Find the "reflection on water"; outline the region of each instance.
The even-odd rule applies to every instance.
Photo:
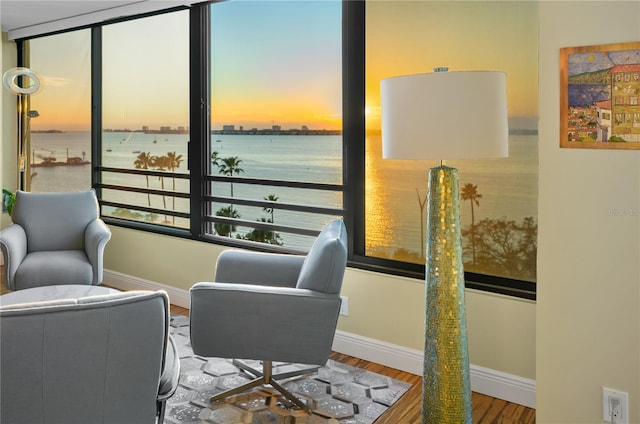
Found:
[[[380,136],[368,135],[366,147],[366,255],[403,260],[418,263],[424,263],[424,228],[420,225],[427,219],[421,212],[420,203],[426,195],[428,168],[438,165],[438,161],[382,160]],[[460,188],[468,183],[478,186],[476,191],[483,196],[478,199],[479,205],[474,205],[474,215],[476,227],[483,219],[487,234],[494,234],[498,226],[502,227],[502,221],[516,221],[519,225],[526,217],[532,217],[537,223],[537,183],[538,179],[537,154],[537,135],[511,135],[509,142],[509,158],[496,159],[447,161],[447,165],[458,168]],[[471,226],[471,202],[460,200],[462,230]],[[470,271],[493,274],[482,269],[472,269],[471,258],[465,255],[465,268]],[[515,275],[502,275],[517,278]],[[471,241],[466,239],[462,243]]]

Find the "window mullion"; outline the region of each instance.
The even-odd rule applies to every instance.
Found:
[[[191,216],[190,223],[190,229],[193,237],[200,237],[205,234],[205,222],[203,218],[211,212],[207,203],[203,201],[203,197],[209,193],[208,185],[203,177],[208,172],[210,129],[210,83],[209,79],[210,71],[210,11],[208,3],[192,6],[190,13],[190,141],[188,147],[188,160],[190,176],[190,190],[191,194],[190,205]]]
[[[351,261],[356,256],[364,256],[365,250],[365,97],[365,30],[364,26],[365,2],[343,1],[342,46],[343,67],[342,71],[343,85],[343,174],[344,182],[343,203],[345,211],[344,219],[348,230],[349,240],[349,257]]]
[[[100,184],[102,181],[102,174],[99,167],[102,163],[102,26],[96,26],[91,29],[91,134],[91,161],[92,165],[91,180],[91,185],[96,191],[98,199],[102,199],[102,194]]]

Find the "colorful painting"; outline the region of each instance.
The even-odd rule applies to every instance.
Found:
[[[560,147],[571,148],[620,149],[640,149],[640,42],[565,48],[560,50],[560,72],[561,76],[560,111],[561,132]]]

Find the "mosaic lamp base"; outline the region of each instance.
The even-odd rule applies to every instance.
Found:
[[[459,189],[456,169],[444,165],[429,169],[425,282],[426,288],[426,309],[422,415],[422,424],[472,424],[472,410],[465,307],[464,298],[464,278],[459,211]]]

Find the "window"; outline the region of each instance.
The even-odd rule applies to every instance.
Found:
[[[331,219],[342,216],[342,118],[341,3],[337,1],[317,2],[248,2],[231,0],[210,5],[211,27],[210,55],[211,59],[211,138],[205,154],[209,159],[205,186],[206,234],[223,241],[239,240],[264,243],[296,250],[308,250],[316,233]]]
[[[509,157],[504,159],[452,161],[446,162],[459,169],[461,219],[465,270],[474,273],[469,275],[471,282],[478,274],[532,282],[536,281],[537,197],[537,5],[533,2],[510,2],[508,9],[496,2],[406,2],[402,3],[369,1],[366,7],[366,190],[366,255],[393,262],[423,264],[425,256],[424,231],[427,171],[436,162],[383,160],[381,152],[380,119],[380,81],[387,77],[428,72],[437,67],[448,66],[450,70],[496,69],[505,71],[508,76],[508,101],[510,122]]]
[[[106,23],[49,37],[84,37],[84,47],[63,55],[84,54],[83,75],[73,86],[86,87],[83,96],[68,99],[67,108],[79,106],[77,131],[90,132],[91,143],[84,151],[93,163],[93,174],[82,177],[98,191],[107,223],[186,238],[260,250],[298,252],[307,250],[324,223],[335,217],[344,217],[350,234],[350,266],[421,278],[424,274],[421,228],[428,162],[382,161],[380,152],[379,85],[383,77],[429,71],[442,63],[429,63],[434,56],[453,69],[504,69],[510,77],[510,158],[452,163],[460,170],[462,219],[468,287],[535,299],[537,144],[537,5],[530,2],[514,2],[506,9],[491,2],[253,2],[230,0]],[[474,17],[455,26],[442,16]],[[428,39],[455,40],[466,48],[451,48],[450,41],[428,44]],[[491,245],[496,236],[515,240],[507,246]],[[44,63],[45,54],[32,48],[32,62]],[[510,255],[510,266],[486,259]],[[56,63],[64,50],[60,47],[50,61]],[[485,22],[495,22],[487,32]],[[43,124],[38,129],[57,129]],[[47,110],[42,96],[41,111]]]
[[[102,213],[107,216],[157,225],[189,229],[189,181],[187,167],[187,146],[190,138],[189,125],[189,11],[180,11],[102,26],[101,47],[102,70],[101,135],[101,189]]]
[[[91,137],[90,30],[81,30],[73,32],[37,38],[30,41],[30,66],[42,79],[42,88],[36,95],[32,95],[29,119],[31,138],[29,153],[30,168],[28,172],[27,189],[36,192],[76,191],[91,188]]]

